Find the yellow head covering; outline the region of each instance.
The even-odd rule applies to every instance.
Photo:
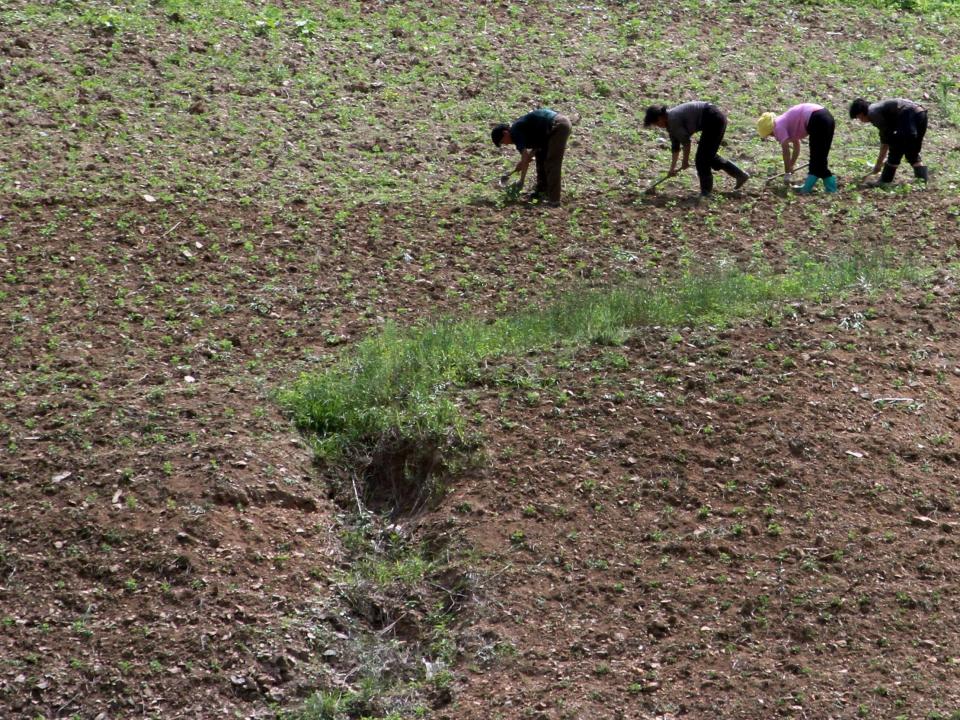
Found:
[[[775,124],[776,115],[772,112],[764,112],[757,121],[757,130],[761,138],[767,137],[773,133]]]

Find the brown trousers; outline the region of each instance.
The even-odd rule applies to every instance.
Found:
[[[554,119],[552,128],[549,134],[546,147],[537,151],[535,155],[537,176],[536,192],[544,195],[552,202],[559,202],[561,195],[561,178],[562,164],[567,142],[572,129],[572,125],[569,119],[559,113]]]

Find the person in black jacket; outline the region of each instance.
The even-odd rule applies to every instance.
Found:
[[[735,189],[741,188],[750,176],[733,163],[720,157],[718,153],[726,130],[727,117],[715,104],[697,101],[684,103],[669,109],[664,105],[656,105],[648,107],[644,120],[644,127],[656,126],[667,129],[671,142],[672,158],[669,175],[675,175],[681,170],[689,167],[691,136],[697,132],[701,133],[694,161],[700,184],[700,196],[709,196],[713,187],[712,170],[722,170],[736,179]],[[681,147],[683,151],[682,165],[677,168]]]
[[[849,111],[850,119],[856,119],[864,123],[871,123],[878,128],[880,136],[880,151],[873,170],[874,174],[880,172],[881,176],[877,184],[884,185],[893,181],[897,169],[904,156],[913,167],[915,177],[926,183],[928,179],[928,170],[920,158],[923,140],[927,129],[927,112],[925,108],[911,101],[903,99],[892,99],[871,103],[861,98],[857,98],[851,103]]]
[[[540,108],[529,113],[516,120],[512,125],[498,124],[492,129],[491,136],[493,143],[497,146],[513,144],[522,155],[513,172],[520,172],[522,186],[530,160],[536,158],[537,180],[533,197],[538,198],[545,197],[550,204],[558,206],[561,196],[561,182],[562,164],[568,139],[572,128],[571,121],[566,117],[548,108]]]

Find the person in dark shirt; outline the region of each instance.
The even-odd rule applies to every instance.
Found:
[[[877,184],[884,185],[893,181],[897,169],[904,155],[913,168],[915,177],[926,183],[928,179],[928,169],[922,163],[920,156],[923,141],[927,128],[927,111],[921,106],[911,101],[902,99],[892,99],[871,103],[861,98],[857,98],[851,103],[849,111],[850,119],[856,119],[864,123],[871,123],[878,128],[880,136],[880,151],[873,170],[874,174],[881,172],[881,176]]]
[[[520,173],[522,185],[530,161],[535,158],[537,179],[533,198],[546,198],[551,205],[558,205],[561,197],[561,174],[566,145],[572,129],[571,121],[565,116],[547,108],[541,108],[526,114],[510,125],[498,123],[490,133],[496,147],[513,144],[521,155],[514,171]]]
[[[722,170],[736,179],[735,189],[741,188],[750,176],[729,160],[725,160],[718,155],[727,125],[727,118],[719,108],[711,103],[697,101],[684,103],[669,109],[664,105],[656,105],[648,107],[644,120],[644,127],[656,126],[666,129],[671,140],[672,160],[668,175],[672,176],[689,167],[691,136],[697,132],[701,133],[695,158],[695,165],[699,180],[701,196],[709,196],[713,187],[712,170]],[[677,164],[682,147],[683,151],[682,164],[678,170]]]

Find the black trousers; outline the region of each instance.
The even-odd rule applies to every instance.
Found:
[[[733,175],[732,165],[718,155],[727,125],[727,120],[723,112],[715,106],[710,105],[703,112],[700,138],[695,156],[695,166],[700,184],[700,190],[702,194],[711,193],[713,186],[713,177],[712,170],[725,170]]]
[[[900,113],[898,126],[891,139],[887,164],[893,166],[898,166],[904,156],[911,165],[917,165],[920,161],[920,154],[927,127],[927,110],[918,110],[911,108],[907,108]]]
[[[828,110],[822,109],[811,114],[807,126],[807,130],[809,137],[810,157],[808,173],[820,178],[827,178],[833,175],[828,166],[828,157],[835,131],[835,120]]]

